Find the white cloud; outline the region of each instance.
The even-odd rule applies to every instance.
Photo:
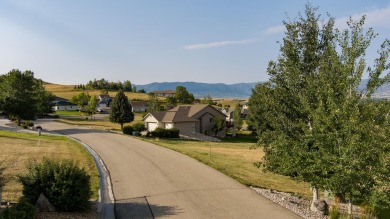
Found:
[[[267,29],[262,33],[265,35],[270,35],[282,33],[285,31],[285,27],[284,25],[280,25],[278,26],[274,26]]]
[[[223,41],[215,42],[200,44],[195,44],[185,45],[183,48],[187,50],[207,49],[210,48],[218,47],[222,47],[231,45],[246,44],[254,43],[258,41],[260,39],[247,39],[247,40],[229,41]]]
[[[362,13],[356,14],[353,15],[336,19],[336,27],[341,28],[346,28],[347,26],[347,21],[349,21],[349,18],[351,17],[355,21],[361,20],[359,19],[364,15],[366,15],[365,26],[367,27],[371,27],[386,28],[390,29],[390,22],[389,24],[390,16],[390,6],[385,7],[387,8],[375,9]]]

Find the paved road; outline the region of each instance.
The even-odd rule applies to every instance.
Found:
[[[55,131],[78,139],[89,145],[104,161],[110,173],[115,197],[115,209],[117,218],[148,218],[161,217],[184,218],[269,218],[275,219],[280,218],[301,218],[295,214],[264,198],[253,191],[221,173],[193,159],[179,153],[148,143],[125,136],[75,126],[71,126],[46,120],[40,120],[35,123],[40,124],[45,129]]]

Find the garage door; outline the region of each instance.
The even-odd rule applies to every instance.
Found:
[[[158,127],[157,123],[147,123],[148,125],[147,130],[149,131],[153,131]]]

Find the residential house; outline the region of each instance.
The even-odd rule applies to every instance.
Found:
[[[100,94],[102,95],[98,95],[97,98],[99,101],[108,100],[109,99],[113,99],[107,94]]]
[[[163,91],[153,91],[154,95],[158,97],[174,97],[176,92],[172,90],[165,90]]]
[[[226,115],[226,121],[231,122],[233,122],[234,114],[234,112],[235,108],[231,107],[226,107],[228,108],[223,108],[222,107],[221,112]]]
[[[172,128],[176,128],[180,130],[180,133],[198,133],[208,135],[215,135],[213,130],[215,118],[225,118],[226,116],[218,110],[213,107],[209,105],[203,104],[199,104],[197,105],[180,105],[170,110],[163,112],[156,112],[147,114],[143,119],[143,120],[148,131],[153,131],[158,127],[168,129]],[[217,134],[218,136],[222,137],[226,137],[226,128]]]
[[[130,104],[132,107],[132,112],[146,112],[147,110],[147,102],[138,101],[136,102],[132,101],[134,102],[130,102]]]
[[[97,105],[97,110],[100,112],[108,112],[110,109],[110,105],[112,101],[112,98],[108,95],[98,95],[97,98],[99,101]]]
[[[53,111],[76,111],[78,110],[78,106],[77,105],[70,102],[71,101],[61,100],[57,100],[59,101],[54,101]]]

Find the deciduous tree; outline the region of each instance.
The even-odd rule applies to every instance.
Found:
[[[35,79],[33,71],[26,71],[22,72],[19,70],[14,69],[5,75],[2,76],[0,80],[0,109],[5,112],[11,117],[17,120],[19,126],[22,119],[27,119],[29,120],[34,119],[37,114],[42,114],[46,113],[51,110],[46,107],[51,108],[52,105],[51,100],[53,99],[53,95],[44,89],[42,81]]]
[[[334,28],[334,19],[330,18],[320,26],[320,17],[315,14],[316,9],[307,4],[304,16],[300,15],[296,20],[284,22],[286,29],[278,60],[270,62],[267,71],[270,77],[270,82],[256,86],[249,101],[250,123],[259,133],[259,143],[264,145],[265,155],[262,164],[267,170],[308,182],[313,186],[313,202],[317,195],[317,189],[321,188],[347,195],[351,204],[354,196],[367,199],[376,192],[389,173],[389,137],[388,133],[389,119],[389,107],[382,103],[369,100],[377,88],[390,80],[388,59],[390,45],[388,39],[383,43],[379,52],[379,58],[375,60],[375,66],[366,68],[365,51],[376,36],[371,29],[363,32],[364,18],[357,22],[350,20],[348,23],[349,29],[341,31]],[[364,73],[368,73],[369,79],[365,90],[358,90]]]

